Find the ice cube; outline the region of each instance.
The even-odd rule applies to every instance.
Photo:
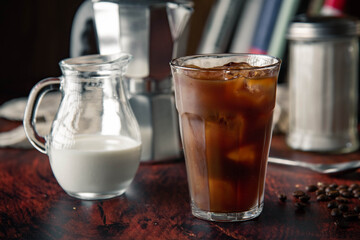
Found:
[[[246,81],[246,85],[247,89],[251,92],[255,92],[257,93],[262,92],[268,94],[272,92],[275,93],[276,82],[275,78],[263,78],[259,79],[247,79]]]
[[[216,116],[212,116],[211,120],[207,120],[205,124],[206,128],[205,132],[206,136],[206,143],[208,151],[208,158],[211,158],[221,156],[225,156],[228,151],[234,148],[236,148],[243,137],[245,127],[245,123],[244,119],[241,115],[221,114],[220,113]]]
[[[226,64],[225,64],[222,66],[215,67],[213,68],[220,69],[226,69],[228,70],[233,69],[238,70],[251,68],[253,67],[249,64],[245,62],[230,62]]]
[[[187,67],[189,68],[184,70],[184,75],[194,79],[207,80],[222,80],[224,79],[224,75],[223,71],[215,71],[211,69],[205,68],[201,68],[197,66],[193,65],[187,65]]]
[[[253,68],[252,67],[252,66],[245,62],[230,62],[222,66],[215,67],[214,69],[221,69],[225,70],[223,76],[224,76],[224,80],[229,80],[237,78],[243,78],[247,76],[248,76],[248,70],[245,69]]]
[[[209,80],[229,80],[234,79],[240,77],[248,77],[253,75],[256,76],[256,71],[251,70],[252,66],[245,62],[230,62],[222,66],[218,66],[211,68],[201,68],[195,65],[186,65],[186,67],[190,69],[184,70],[184,74],[192,78],[198,79]]]
[[[247,144],[249,145],[244,145],[234,149],[228,152],[227,157],[227,158],[236,162],[243,163],[247,165],[251,165],[255,163],[257,155],[257,151],[256,146],[252,144]]]

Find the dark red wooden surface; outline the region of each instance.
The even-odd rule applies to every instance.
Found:
[[[165,163],[149,164],[141,164],[134,181],[124,196],[102,201],[83,201],[70,197],[60,188],[52,174],[47,156],[34,150],[10,149],[0,149],[0,239],[191,239],[360,239],[360,220],[349,222],[346,228],[336,226],[324,201],[320,203],[315,200],[314,193],[304,211],[296,211],[295,202],[291,194],[297,186],[303,190],[307,184],[322,182],[342,184],[360,183],[360,171],[337,176],[325,176],[299,168],[268,165],[264,211],[257,219],[245,222],[233,223],[217,223],[196,219],[191,215],[184,160]],[[347,161],[360,158],[360,152],[343,155],[321,155],[294,151],[286,147],[283,136],[274,136],[270,155],[312,162],[324,162]],[[277,197],[278,192],[286,193],[289,199],[282,204]],[[0,121],[2,130],[17,125],[4,121]],[[360,200],[354,198],[352,205],[360,205]]]

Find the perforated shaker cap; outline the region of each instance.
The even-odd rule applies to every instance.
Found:
[[[315,17],[309,17],[302,15],[296,17],[289,27],[287,34],[287,38],[290,40],[311,40],[332,38],[347,37],[352,37],[358,35],[359,31],[359,22],[352,18],[346,17],[319,16]]]
[[[190,5],[192,4],[192,0],[92,0],[92,2],[112,2],[116,3],[120,5],[124,5],[141,6],[162,6],[167,4],[168,3],[173,3],[186,4]]]

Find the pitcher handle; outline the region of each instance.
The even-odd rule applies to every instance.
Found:
[[[36,122],[36,116],[37,110],[42,98],[47,92],[61,89],[60,88],[60,78],[51,77],[44,79],[36,84],[32,89],[29,95],[24,115],[23,124],[26,135],[31,144],[39,151],[46,154],[46,149],[45,145],[46,141],[44,137],[39,135],[36,130],[35,124]]]

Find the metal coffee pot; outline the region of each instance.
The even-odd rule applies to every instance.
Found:
[[[73,26],[71,40],[72,50],[77,43],[81,45],[81,33],[76,29],[85,24],[88,18],[94,18],[98,48],[101,54],[107,54],[121,52],[129,53],[134,57],[127,68],[126,79],[130,103],[139,125],[143,144],[141,157],[141,161],[161,161],[175,159],[181,157],[181,146],[177,113],[175,107],[172,80],[169,65],[169,61],[174,58],[185,54],[188,29],[188,22],[193,11],[193,3],[189,1],[171,0],[166,1],[162,0],[94,0],[84,2],[75,16]],[[80,54],[71,50],[73,55]]]

